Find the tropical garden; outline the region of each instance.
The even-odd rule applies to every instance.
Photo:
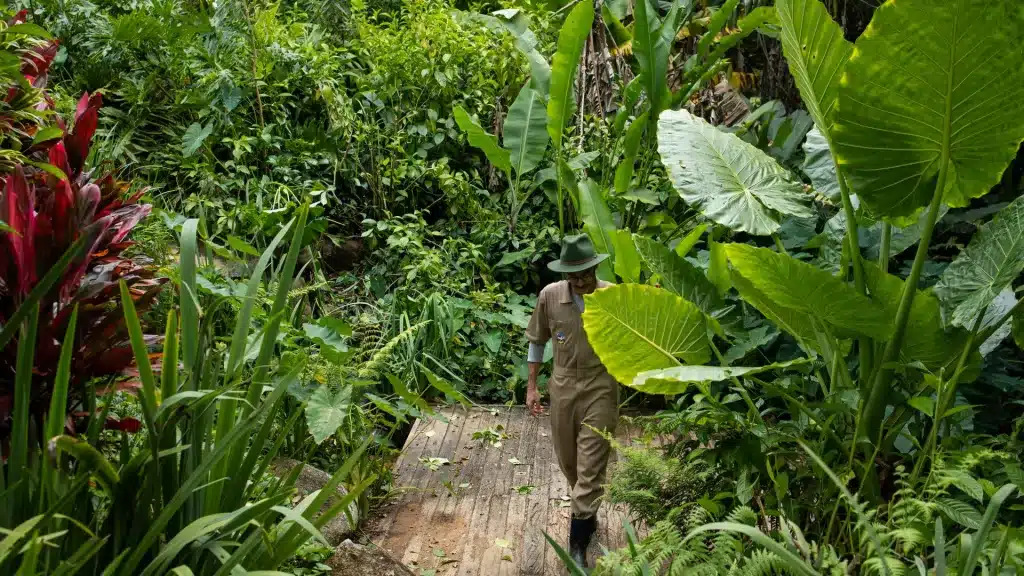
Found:
[[[623,405],[650,444],[621,446],[607,498],[631,507],[627,549],[605,551],[593,574],[1024,574],[1024,300],[1018,299],[1024,268],[1024,6],[1013,0],[504,0],[236,0],[10,0],[0,24],[0,425],[0,574],[327,574],[322,529],[338,517],[357,527],[394,489],[391,467],[413,422],[445,404],[522,404],[527,380],[525,328],[562,236],[583,231],[609,257],[597,272],[613,285],[587,297],[583,323],[595,352],[623,388]],[[302,464],[328,471],[323,490],[298,495]],[[569,574],[585,573],[564,555]],[[281,473],[281,458],[301,464]]]

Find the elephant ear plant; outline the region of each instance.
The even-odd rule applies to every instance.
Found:
[[[955,475],[942,471],[941,432],[963,408],[954,406],[957,388],[976,376],[983,344],[1022,309],[1011,291],[1024,269],[1024,199],[1017,198],[983,226],[930,290],[919,287],[937,219],[948,208],[964,207],[996,186],[1024,140],[1024,51],[1018,42],[1024,18],[1016,2],[973,0],[890,0],[881,6],[857,44],[849,43],[820,0],[779,0],[776,5],[784,53],[816,130],[813,184],[836,191],[846,233],[838,274],[791,256],[777,235],[784,221],[812,217],[811,199],[795,177],[762,152],[682,110],[666,110],[657,117],[657,141],[662,160],[679,194],[715,224],[708,274],[649,238],[634,237],[649,281],[665,288],[618,285],[588,296],[584,322],[596,353],[622,383],[652,394],[681,395],[696,387],[695,400],[707,410],[750,420],[751,441],[761,448],[749,469],[776,487],[770,504],[812,530],[821,543],[848,541],[847,525],[894,497],[894,470],[909,492],[946,491]],[[735,303],[793,338],[795,354],[774,364],[730,365],[748,354],[725,354],[721,347],[750,337],[741,323],[724,321],[737,313]],[[912,226],[919,235],[914,258],[905,279],[888,272],[894,229]],[[881,237],[875,262],[862,255],[859,222],[881,222]],[[716,242],[714,238],[737,233],[775,238],[774,248]],[[1008,499],[1014,488],[1000,489],[995,477],[982,497]],[[809,457],[833,478],[800,475]],[[781,401],[794,413],[792,422],[770,407]],[[909,437],[916,449],[897,451],[895,442]],[[974,550],[963,558],[972,571],[979,558]],[[1020,477],[1008,463],[1003,479]],[[818,435],[805,449],[797,441]]]

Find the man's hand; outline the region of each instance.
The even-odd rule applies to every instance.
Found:
[[[538,416],[542,414],[542,407],[540,401],[540,396],[535,386],[530,386],[527,388],[526,401],[526,405],[532,416]]]

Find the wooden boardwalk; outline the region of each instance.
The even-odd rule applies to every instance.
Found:
[[[566,573],[551,547],[544,541],[543,530],[565,546],[570,514],[567,485],[553,456],[548,417],[532,418],[523,407],[446,408],[439,413],[442,419],[422,420],[415,422],[403,452],[394,469],[395,485],[403,491],[367,528],[373,542],[387,550],[418,574],[432,570],[438,576],[560,576]],[[612,550],[626,545],[623,527],[626,510],[604,503],[599,514],[599,531],[590,549],[591,559],[603,546]],[[623,423],[616,436],[627,442],[631,431]],[[478,438],[487,430],[500,431],[501,437]]]

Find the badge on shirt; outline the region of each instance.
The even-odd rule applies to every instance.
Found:
[[[565,344],[566,340],[566,336],[564,332],[560,331],[558,331],[555,335],[555,337],[556,341],[560,344]]]

